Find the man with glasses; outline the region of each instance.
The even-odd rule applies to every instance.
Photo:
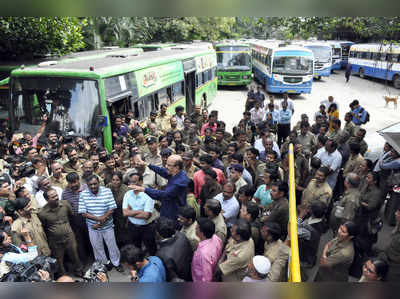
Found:
[[[178,207],[186,205],[186,190],[189,180],[183,169],[184,166],[182,158],[178,155],[172,155],[167,158],[166,168],[160,167],[150,164],[148,166],[151,170],[168,180],[168,182],[164,190],[158,190],[150,188],[145,188],[138,185],[129,186],[135,191],[144,192],[149,195],[152,199],[161,201],[160,215],[176,221],[178,213]],[[147,165],[142,159],[138,159],[136,164]]]

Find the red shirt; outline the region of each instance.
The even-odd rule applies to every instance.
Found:
[[[198,199],[201,191],[202,186],[205,184],[205,173],[202,171],[204,170],[199,170],[194,174],[193,178],[194,184],[194,193],[196,198]],[[226,179],[223,172],[220,169],[212,167],[212,168],[217,174],[217,179],[218,183],[222,185],[225,184]]]

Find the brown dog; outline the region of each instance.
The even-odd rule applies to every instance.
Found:
[[[383,96],[384,100],[385,98],[386,103],[385,107],[387,107],[389,103],[389,102],[393,102],[394,104],[395,109],[397,109],[397,106],[398,96]]]

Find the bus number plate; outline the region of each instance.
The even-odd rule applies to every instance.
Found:
[[[286,92],[291,93],[296,93],[296,90],[289,90]]]

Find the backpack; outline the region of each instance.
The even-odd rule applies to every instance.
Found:
[[[370,121],[370,115],[368,111],[366,111],[366,114],[365,121],[360,123],[365,124]],[[363,108],[361,108],[360,111],[361,115],[363,113],[365,109]]]

